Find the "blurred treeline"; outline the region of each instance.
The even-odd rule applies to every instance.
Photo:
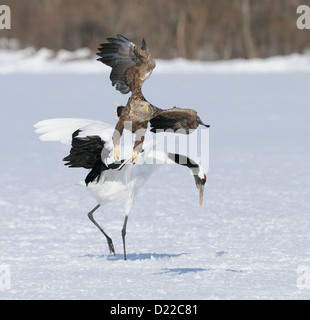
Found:
[[[295,52],[302,52],[310,47],[310,30],[298,30],[296,26],[297,15],[296,10],[298,6],[308,1],[301,0],[4,0],[3,3],[11,7],[12,20],[12,30],[0,30],[0,37],[4,37],[18,39],[22,47],[31,46],[38,48],[45,47],[56,50],[62,49],[73,50],[83,47],[89,47],[94,53],[97,49],[98,44],[104,42],[106,37],[115,36],[118,32],[138,43],[145,37],[147,44],[155,58],[167,58],[182,57],[190,59],[210,60],[219,59],[266,57],[274,55],[283,55]]]

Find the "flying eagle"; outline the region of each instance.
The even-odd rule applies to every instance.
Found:
[[[198,116],[196,111],[191,109],[174,108],[163,110],[153,105],[147,101],[142,93],[142,86],[144,81],[149,78],[156,65],[147,47],[144,38],[142,41],[142,46],[139,47],[123,36],[118,34],[116,38],[107,38],[108,42],[101,45],[97,54],[100,58],[98,60],[112,68],[110,79],[117,90],[123,94],[132,93],[128,100],[126,106],[119,109],[119,119],[113,134],[114,154],[115,160],[119,158],[119,150],[120,138],[125,128],[136,134],[132,159],[133,163],[138,161],[138,154],[142,151],[143,146],[144,137],[149,121],[151,125],[151,131],[156,133],[159,128],[163,130],[170,129],[173,131],[188,134],[200,125],[209,126],[203,123]]]

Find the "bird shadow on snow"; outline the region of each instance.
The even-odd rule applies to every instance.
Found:
[[[172,258],[179,257],[186,254],[186,253],[173,254],[161,253],[128,253],[127,256],[127,260],[131,261],[148,260],[154,260],[166,258]],[[82,257],[99,258],[105,259],[108,261],[115,261],[124,260],[124,258],[123,254],[109,255],[100,255],[86,254]]]
[[[206,271],[215,271],[219,272],[220,271],[225,272],[240,273],[247,272],[241,269],[223,268],[225,269],[219,268],[195,268],[185,267],[183,268],[162,268],[158,274],[172,274],[179,275],[192,273],[196,273]],[[158,260],[163,259],[167,259],[179,257],[188,254],[186,253],[171,254],[163,253],[128,253],[127,256],[127,261]],[[124,257],[123,254],[110,255],[112,254],[107,255],[103,254],[103,255],[86,254],[81,257],[90,258],[103,259],[106,261],[124,261]],[[216,252],[216,256],[219,257],[223,256],[228,253],[224,251],[219,251],[221,252]]]
[[[162,268],[163,271],[158,274],[164,274],[169,273],[174,274],[178,274],[195,273],[204,271],[208,271],[212,269],[200,268]]]
[[[169,274],[167,273],[180,275],[183,274],[192,273],[196,273],[206,271],[216,271],[216,272],[220,271],[227,272],[240,273],[244,272],[243,270],[231,269],[225,269],[207,268],[164,268],[161,270],[163,271],[158,274]]]

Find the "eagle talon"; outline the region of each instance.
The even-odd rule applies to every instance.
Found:
[[[114,160],[118,160],[119,158],[120,152],[119,147],[117,144],[114,149]]]
[[[138,152],[136,151],[135,150],[132,156],[132,161],[134,164],[138,162]]]

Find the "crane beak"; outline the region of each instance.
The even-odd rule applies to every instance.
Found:
[[[198,189],[199,189],[199,202],[200,206],[202,206],[203,200],[204,190],[204,186],[205,185],[201,184]]]

